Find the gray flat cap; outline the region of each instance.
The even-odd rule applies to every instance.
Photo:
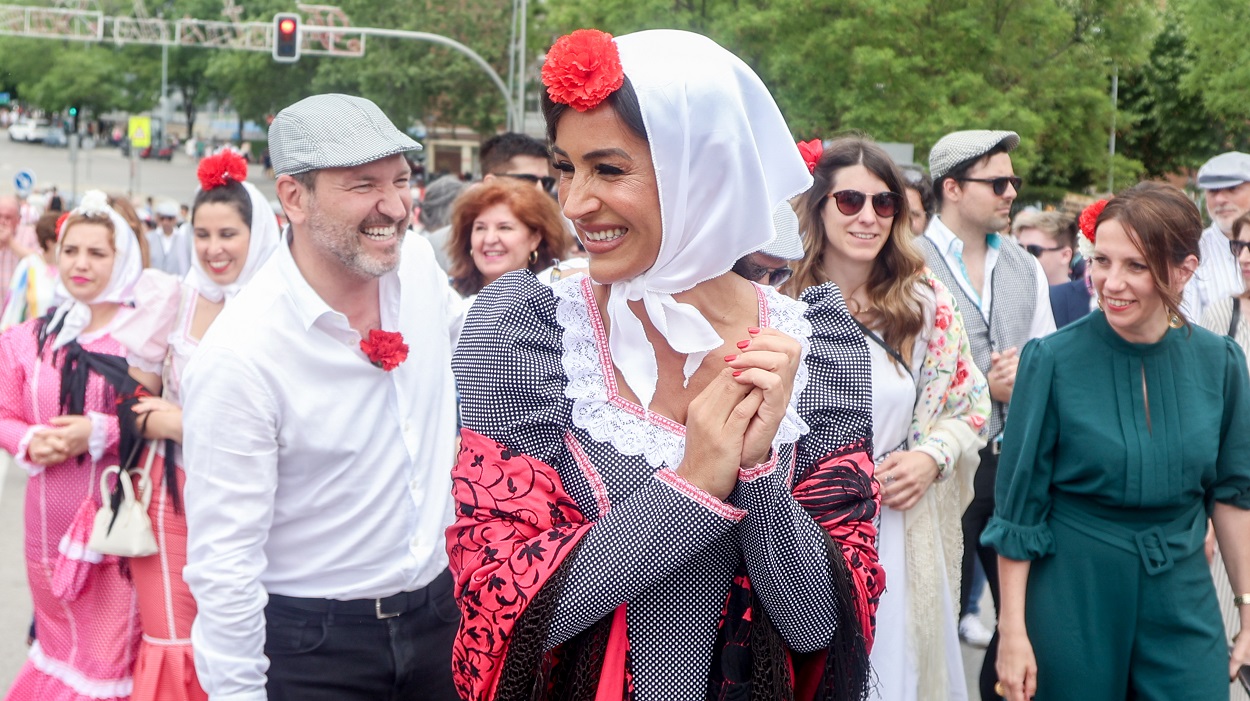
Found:
[[[935,183],[960,164],[970,160],[979,158],[1001,144],[1009,151],[1014,150],[1020,143],[1020,136],[1013,131],[991,130],[970,130],[950,133],[940,139],[931,149],[929,155],[929,168],[931,180]]]
[[[422,148],[419,144],[396,128],[375,103],[363,98],[340,94],[322,94],[308,97],[284,109],[275,117],[268,131],[269,149],[275,175],[289,175],[327,168],[351,167],[379,160],[397,154]]]
[[[1234,187],[1245,182],[1250,182],[1250,154],[1234,151],[1221,154],[1210,159],[1198,170],[1197,183],[1199,187],[1207,190]]]
[[[774,257],[791,261],[803,259],[805,255],[799,229],[799,219],[788,202],[782,202],[774,211],[772,219],[777,236],[759,252]]]

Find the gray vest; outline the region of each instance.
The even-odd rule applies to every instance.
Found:
[[[991,352],[1014,347],[1021,349],[1028,340],[1037,301],[1036,265],[1031,256],[1023,248],[1008,241],[1004,241],[990,281],[992,293],[988,324],[976,303],[967,295],[934,242],[926,236],[921,236],[923,252],[928,266],[954,297],[959,307],[976,365],[984,374],[988,374],[991,363]],[[993,400],[989,421],[989,434],[992,440],[1000,434],[1006,419],[1007,405]]]

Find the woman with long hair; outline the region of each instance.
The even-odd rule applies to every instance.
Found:
[[[247,164],[235,151],[227,150],[202,160],[197,172],[201,186],[192,206],[193,245],[192,268],[182,281],[156,269],[147,269],[135,287],[136,313],[116,330],[114,336],[127,348],[131,372],[152,394],[140,399],[134,410],[152,449],[160,452],[152,467],[152,498],[149,511],[159,550],[155,555],[130,560],[139,602],[144,635],[136,666],[133,701],[204,701],[207,697],[196,674],[190,638],[197,607],[181,574],[187,558],[185,514],[181,506],[185,476],[181,468],[182,416],[181,377],[197,345],[226,304],[260,268],[280,243],[276,218],[266,199],[247,180]]]
[[[57,254],[62,304],[40,317],[11,328],[0,337],[0,444],[27,473],[25,555],[38,636],[23,667],[6,696],[7,701],[76,701],[129,699],[140,632],[133,587],[117,557],[100,555],[86,548],[95,514],[101,505],[101,472],[132,453],[138,438],[131,429],[133,416],[119,418],[119,403],[133,401],[136,384],[127,375],[122,346],[110,335],[116,324],[133,312],[126,306],[141,269],[138,240],[128,224],[109,206],[103,193],[91,190],[61,226]]]
[[[1202,221],[1196,205],[1178,188],[1143,182],[1087,210],[1081,217],[1082,235],[1094,245],[1089,265],[1100,309],[1024,347],[1003,442],[993,516],[981,539],[998,552],[1001,595],[996,691],[1011,701],[1132,698],[1144,701],[1204,701],[1228,697],[1228,682],[1250,658],[1250,608],[1244,594],[1250,587],[1250,421],[1250,376],[1245,355],[1234,340],[1191,325],[1179,313],[1182,291],[1197,269]],[[1210,518],[1239,607],[1241,637],[1229,648],[1203,548]]]
[[[850,137],[834,139],[824,150],[807,145],[814,186],[796,201],[807,250],[786,290],[795,296],[811,286],[831,283],[839,287],[868,346],[872,362],[874,453],[882,503],[878,543],[881,561],[890,578],[878,609],[876,641],[871,658],[879,680],[870,697],[892,701],[966,699],[966,686],[956,625],[956,606],[962,551],[961,515],[972,496],[972,477],[979,463],[978,449],[985,447],[989,398],[986,384],[975,364],[954,298],[928,270],[911,234],[902,176],[886,152],[868,139]]]
[[[526,269],[536,273],[546,269],[570,246],[570,238],[556,203],[551,197],[525,181],[508,178],[494,178],[489,181],[469,188],[458,197],[453,205],[451,231],[446,247],[450,262],[449,274],[453,287],[463,296],[472,297],[507,272]]]

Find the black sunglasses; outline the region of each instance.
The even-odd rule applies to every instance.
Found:
[[[854,190],[843,190],[825,196],[834,199],[838,210],[846,216],[853,216],[861,212],[870,196],[865,193]],[[884,218],[890,218],[896,215],[902,203],[902,195],[888,191],[877,193],[871,196],[872,207],[877,216]]]
[[[744,278],[762,284],[766,284],[773,287],[778,287],[784,284],[793,274],[792,269],[786,266],[778,267],[770,267],[761,265],[749,260],[749,256],[741,259],[733,266],[732,271]]]
[[[1250,247],[1250,241],[1230,240],[1229,243],[1232,254],[1235,258],[1239,257],[1240,253]]]
[[[1063,249],[1063,246],[1049,247],[1045,247],[1035,244],[1028,244],[1026,245],[1022,244],[1022,247],[1026,249],[1026,251],[1039,259],[1044,252],[1052,251],[1059,251]]]
[[[534,184],[541,183],[543,189],[549,191],[555,186],[555,178],[550,176],[538,176],[526,173],[504,173],[503,176],[522,180]]]
[[[1001,196],[1006,192],[1006,188],[1009,183],[1018,194],[1023,184],[1022,178],[1015,176],[1003,176],[992,178],[976,178],[966,177],[956,179],[962,182],[978,182],[990,184],[995,195]]]

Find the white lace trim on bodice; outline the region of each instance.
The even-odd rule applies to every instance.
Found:
[[[654,412],[649,412],[621,395],[617,385],[605,330],[595,302],[589,277],[582,273],[555,282],[552,288],[557,300],[556,317],[563,330],[562,365],[568,380],[564,395],[573,401],[572,423],[584,430],[597,442],[607,443],[624,455],[643,456],[652,467],[677,468],[684,454],[685,426]],[[761,322],[798,340],[802,347],[802,354],[789,407],[773,442],[774,450],[796,441],[810,429],[797,412],[797,403],[808,382],[807,355],[810,349],[811,324],[804,316],[807,304],[784,297],[771,288],[757,287]]]

